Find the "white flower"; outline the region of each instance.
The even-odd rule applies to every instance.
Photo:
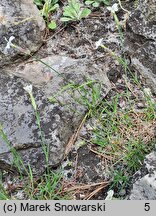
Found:
[[[7,44],[4,50],[4,53],[7,54],[9,49],[10,49],[10,48],[12,44],[12,41],[16,38],[13,36],[11,36],[8,41],[5,37],[5,39],[7,42]]]
[[[150,88],[144,88],[144,92],[146,97],[149,97],[152,103],[155,103],[155,100],[154,99]]]
[[[97,48],[102,45],[103,39],[102,37],[101,39],[97,40],[99,41],[96,41],[95,45],[95,49],[99,49]]]
[[[107,192],[107,198],[106,196],[105,200],[112,200],[114,193],[114,192],[115,191],[111,190]]]
[[[111,6],[113,7],[107,7],[108,10],[112,13],[114,13],[118,11],[118,4],[116,3]]]
[[[22,88],[27,92],[27,93],[32,94],[32,85],[28,85]]]
[[[152,96],[151,89],[149,88],[144,88],[144,93],[149,96],[151,97]]]

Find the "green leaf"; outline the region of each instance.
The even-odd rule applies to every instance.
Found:
[[[42,12],[42,16],[45,16],[47,19],[48,15],[48,7],[47,3],[45,3],[42,10],[41,10]]]
[[[110,4],[110,0],[102,0],[104,4],[109,5]]]
[[[80,12],[80,3],[75,3],[74,7],[73,7],[77,14]]]
[[[73,8],[74,8],[75,4],[79,3],[78,2],[78,0],[68,0],[69,6]]]
[[[37,107],[35,99],[33,95],[31,94],[30,93],[31,103],[32,105],[34,110],[36,111],[37,109]]]
[[[66,17],[61,17],[60,19],[62,22],[66,22],[71,21],[74,19]]]
[[[75,18],[75,13],[74,15],[73,10],[68,7],[69,8],[65,8],[63,14],[66,18],[67,17]]]
[[[43,6],[42,1],[40,0],[34,0],[34,3],[38,6]]]
[[[95,2],[91,0],[88,0],[86,1],[85,2],[86,5],[90,5]]]
[[[52,30],[56,29],[57,27],[56,22],[55,21],[51,21],[48,25],[48,28]]]
[[[54,97],[50,97],[49,100],[52,104],[53,102],[53,104],[58,102],[58,100]]]
[[[54,11],[59,8],[59,4],[56,4],[52,6],[48,11],[49,14],[51,12]]]
[[[95,2],[92,4],[94,8],[95,6],[96,8],[99,7],[100,3],[99,2]]]
[[[89,15],[91,12],[91,10],[87,8],[86,8],[84,9],[83,9],[81,13],[80,18],[86,18],[88,15],[89,17]]]
[[[78,15],[75,9],[71,6],[67,6],[64,8],[64,12],[67,12],[71,15],[66,15],[72,17],[77,17]]]

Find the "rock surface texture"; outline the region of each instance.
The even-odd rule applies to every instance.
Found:
[[[154,151],[147,155],[145,160],[144,163],[144,168],[140,171],[137,172],[134,177],[136,181],[133,185],[133,188],[129,197],[130,200],[156,200],[156,145]]]
[[[127,36],[125,40],[126,51],[127,51],[131,58],[131,63],[135,70],[136,70],[143,75],[142,76],[146,78],[147,82],[152,88],[155,93],[156,93],[156,66],[155,68],[156,62],[156,0],[143,0],[145,1],[140,0],[138,3],[138,7],[137,8],[131,15],[127,25]]]
[[[41,132],[36,122],[36,117],[28,93],[22,88],[31,84],[33,87],[33,92],[41,120],[41,126],[44,143],[48,147],[49,153],[49,158],[48,165],[53,167],[58,165],[64,157],[66,147],[70,139],[79,126],[88,108],[83,97],[88,100],[88,103],[92,103],[92,98],[93,91],[91,83],[93,81],[93,85],[100,93],[100,98],[103,98],[111,88],[111,84],[107,76],[107,72],[109,72],[109,65],[113,65],[111,57],[104,59],[101,64],[95,64],[91,57],[98,58],[94,56],[95,50],[88,41],[85,40],[80,43],[76,30],[69,29],[68,34],[58,34],[47,42],[39,51],[38,49],[42,43],[43,31],[45,27],[44,22],[32,0],[10,1],[2,0],[0,3],[0,41],[1,45],[0,50],[0,135],[0,169],[12,170],[13,156],[10,150],[10,145],[15,148],[26,166],[30,163],[34,174],[40,175],[45,169],[45,156],[43,152],[43,142],[41,138]],[[8,39],[12,36],[15,37],[14,43],[20,48],[19,50],[11,48],[4,52],[7,43],[4,38]],[[22,61],[21,48],[27,51],[33,52],[38,50],[38,52],[26,61]],[[74,53],[75,49],[79,54],[79,44],[84,50],[85,55],[77,56]],[[82,84],[85,91],[80,94],[79,89],[75,89]],[[70,38],[75,40],[68,44],[69,49],[66,51],[66,44]],[[83,34],[85,39],[86,26],[84,26]],[[65,51],[65,52],[60,52],[59,47]],[[71,88],[63,87],[70,84]],[[90,85],[86,85],[85,82],[90,82]],[[51,103],[48,98],[52,96]],[[89,59],[85,56],[89,53]],[[95,31],[100,32],[96,28]],[[94,37],[94,41],[98,40]]]
[[[15,38],[13,42],[13,43],[18,44],[18,46],[22,48],[27,52],[31,53],[37,51],[40,46],[42,45],[44,29],[45,29],[45,25],[44,21],[40,15],[38,10],[36,6],[34,5],[32,0],[22,0],[18,1],[6,0],[1,0],[0,3],[0,45],[1,43],[0,50],[0,68],[4,65],[13,63],[18,60],[21,55],[21,51],[15,48],[5,49],[7,43],[6,40],[10,40],[8,39],[12,36],[16,37]]]
[[[102,86],[101,97],[104,97],[109,90],[111,85],[105,73],[99,70],[98,75],[96,70],[92,67],[90,68],[82,62],[74,60],[68,57],[58,56],[49,56],[41,60],[47,64],[48,64],[61,73],[60,75],[59,75],[41,62],[34,61],[20,64],[10,72],[8,68],[1,70],[0,77],[1,82],[0,89],[0,122],[3,126],[3,131],[7,136],[10,142],[15,148],[22,158],[26,166],[29,162],[30,163],[34,173],[38,174],[44,171],[45,167],[44,155],[42,149],[42,145],[39,128],[36,123],[35,114],[31,104],[29,96],[23,88],[27,85],[32,84],[33,86],[33,92],[40,115],[41,119],[41,127],[44,133],[46,146],[49,146],[49,165],[56,167],[63,158],[66,145],[83,118],[87,109],[85,105],[78,103],[77,100],[81,100],[80,95],[77,91],[70,89],[71,90],[62,91],[63,87],[71,82],[78,84],[84,84],[89,78],[93,80],[102,80],[103,85]],[[7,141],[0,139],[1,146],[0,151],[0,168],[7,169],[9,164],[11,166],[13,159],[8,147]],[[86,96],[91,103],[91,89],[88,87]],[[57,100],[52,103],[47,99],[51,96],[55,96]],[[8,74],[12,74],[12,76],[8,76]],[[90,72],[93,75],[89,75]]]
[[[91,105],[94,99],[93,94],[100,92],[99,98],[103,98],[111,88],[111,84],[107,76],[112,74],[112,78],[118,79],[117,71],[121,71],[117,61],[113,62],[112,57],[100,50],[96,50],[94,44],[102,36],[107,45],[113,45],[113,50],[118,50],[118,39],[114,35],[117,27],[111,17],[104,16],[99,25],[99,18],[78,23],[81,32],[77,32],[75,28],[68,28],[60,33],[47,40],[47,42],[38,52],[27,61],[22,61],[21,51],[32,53],[38,50],[42,44],[43,32],[45,28],[45,24],[32,0],[10,1],[12,0],[2,0],[0,4],[0,109],[0,169],[12,169],[13,156],[10,150],[10,145],[15,148],[26,166],[30,163],[34,173],[40,175],[45,169],[45,156],[43,152],[43,140],[49,151],[49,158],[48,165],[55,167],[61,162],[64,157],[66,147],[70,139],[79,126],[88,109],[86,101]],[[127,34],[127,38],[133,66],[154,84],[156,74],[154,66],[155,56],[155,25],[154,6],[147,1],[140,1],[138,8],[131,17],[128,24],[130,30]],[[31,84],[33,87],[33,92],[38,109],[41,121],[41,128],[43,136],[41,140],[41,132],[36,122],[36,116],[31,103],[29,94],[22,88]],[[5,37],[7,40],[12,36],[16,37],[13,42],[21,49],[15,49],[11,47],[6,50],[6,44]],[[78,90],[79,84],[83,86]],[[114,73],[109,73],[111,68]],[[107,14],[106,7],[104,12]]]

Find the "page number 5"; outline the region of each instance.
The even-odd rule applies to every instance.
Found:
[[[145,203],[144,208],[145,211],[149,211],[150,209],[150,203]]]

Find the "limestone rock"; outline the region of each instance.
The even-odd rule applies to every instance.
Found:
[[[144,175],[143,171],[140,171],[140,175],[143,177],[139,177],[133,185],[133,188],[130,194],[129,199],[132,200],[156,200],[156,146],[154,150],[154,151],[148,155],[147,155],[145,160],[144,163],[144,167],[146,167],[142,170],[147,170],[146,171]]]
[[[111,85],[104,71],[98,71],[92,66],[86,65],[79,61],[73,60],[69,57],[57,56],[49,56],[46,58],[40,60],[50,64],[50,66],[55,68],[55,70],[59,71],[60,75],[59,75],[42,63],[34,61],[21,64],[12,70],[6,69],[0,72],[0,79],[1,83],[0,88],[0,122],[3,127],[3,131],[7,136],[7,138],[21,156],[26,166],[30,163],[34,173],[39,174],[44,171],[45,167],[44,155],[42,149],[42,144],[39,129],[37,125],[34,111],[31,104],[30,99],[23,87],[32,83],[33,85],[33,93],[37,104],[41,119],[41,127],[44,133],[46,146],[49,146],[49,166],[56,166],[60,163],[64,156],[65,147],[75,130],[79,125],[85,114],[87,107],[83,104],[76,102],[79,100],[83,103],[81,99],[81,94],[71,88],[63,91],[62,88],[70,83],[83,84],[88,81],[86,78],[102,82],[101,97],[104,97],[109,90]],[[6,140],[1,138],[0,141],[1,146],[0,151],[0,168],[3,169],[10,167],[13,161],[13,158],[8,147]],[[90,87],[88,88],[86,96],[91,103]],[[51,95],[54,99],[51,104],[48,99]],[[44,76],[46,73],[51,77],[48,79]]]
[[[140,11],[141,9],[142,13],[144,16],[146,20],[147,21],[149,22],[156,21],[156,1],[154,0],[143,0],[145,1],[140,0],[139,3]]]
[[[40,46],[42,45],[43,37],[43,32],[45,28],[45,24],[43,18],[40,16],[39,11],[35,5],[34,5],[32,0],[19,0],[21,1],[16,0],[12,1],[13,0],[1,0],[0,3],[0,45],[1,43],[0,50],[0,67],[4,66],[2,65],[11,64],[15,62],[13,61],[18,61],[20,56],[21,56],[21,50],[15,49],[16,48],[5,49],[7,42],[11,36],[15,36],[15,40],[13,42],[23,49],[24,51],[29,53],[37,51]]]
[[[131,59],[131,63],[134,69],[138,71],[138,72],[142,74],[142,76],[146,78],[147,82],[156,94],[156,67],[155,69],[156,61],[156,1],[154,0],[146,0],[144,1],[140,0],[138,6],[138,7],[131,15],[127,25],[127,30],[125,42],[125,49],[126,51],[129,55]]]

